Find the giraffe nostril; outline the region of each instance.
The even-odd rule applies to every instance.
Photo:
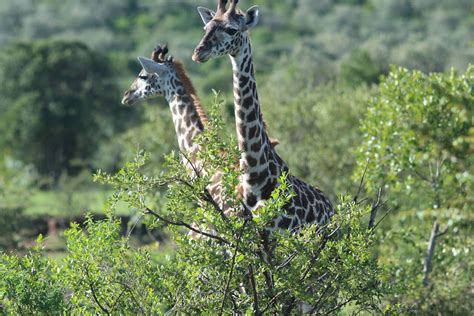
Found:
[[[195,52],[196,53],[200,53],[204,50],[207,50],[209,47],[210,46],[208,42],[204,42],[200,44],[196,47]]]
[[[197,46],[194,51],[194,53],[198,54],[202,49],[204,47],[201,45],[199,46]]]

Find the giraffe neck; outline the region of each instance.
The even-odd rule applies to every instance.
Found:
[[[239,148],[241,152],[240,166],[243,172],[241,182],[243,189],[243,197],[248,207],[254,207],[259,200],[267,198],[276,184],[276,180],[283,170],[287,169],[285,164],[270,145],[270,141],[265,128],[260,107],[254,73],[250,40],[247,34],[244,34],[244,43],[242,48],[239,53],[230,56],[233,69],[234,103],[236,125]]]
[[[182,159],[190,171],[193,171],[193,167],[201,168],[201,163],[197,160],[196,153],[200,150],[200,146],[193,139],[204,131],[204,120],[201,116],[200,108],[200,104],[198,99],[194,92],[189,93],[178,77],[174,79],[171,79],[170,88],[165,91],[165,97],[169,104],[173,119],[179,147],[182,154],[185,155]],[[194,166],[189,165],[190,161]]]

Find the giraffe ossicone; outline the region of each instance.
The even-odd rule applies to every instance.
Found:
[[[284,173],[288,173],[288,166],[270,144],[270,140],[267,134],[260,107],[252,57],[252,50],[248,30],[256,25],[259,19],[259,10],[257,6],[253,6],[245,12],[236,9],[237,0],[231,0],[228,9],[226,9],[227,0],[219,0],[217,12],[199,6],[198,11],[204,23],[205,34],[195,49],[192,59],[197,62],[205,62],[212,58],[229,55],[232,63],[234,92],[234,108],[238,141],[241,152],[240,165],[242,173],[240,180],[240,186],[243,202],[248,209],[254,210],[266,201],[278,184],[278,178]],[[287,182],[294,192],[294,195],[268,230],[283,229],[297,229],[303,225],[309,223],[325,224],[334,213],[332,204],[322,191],[306,183],[300,179],[290,174],[287,178]]]

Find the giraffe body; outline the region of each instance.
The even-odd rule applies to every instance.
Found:
[[[288,173],[288,166],[272,147],[264,125],[258,95],[255,77],[250,40],[247,30],[257,24],[258,18],[258,7],[252,7],[245,14],[235,8],[237,1],[232,1],[229,10],[225,10],[226,1],[220,0],[217,13],[203,7],[197,8],[205,24],[205,35],[196,48],[192,59],[198,62],[205,62],[211,58],[226,55],[230,55],[233,71],[234,99],[234,107],[238,142],[241,152],[240,167],[242,171],[240,185],[243,202],[248,209],[253,210],[264,204],[278,184],[277,179],[284,173]],[[329,200],[321,190],[309,185],[295,176],[287,175],[287,182],[295,194],[286,206],[282,214],[275,219],[269,231],[277,229],[295,229],[308,223],[325,224],[333,214],[333,208]]]

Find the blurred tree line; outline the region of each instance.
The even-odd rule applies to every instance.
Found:
[[[63,170],[72,175],[84,167],[114,169],[139,146],[156,151],[157,158],[174,146],[174,134],[163,130],[156,131],[156,125],[170,127],[166,108],[151,107],[127,109],[119,105],[119,96],[139,68],[135,56],[147,54],[158,42],[169,42],[175,55],[184,61],[205,103],[210,103],[210,89],[231,92],[230,68],[225,58],[202,65],[192,63],[189,57],[201,32],[201,22],[194,8],[198,5],[214,7],[216,1],[120,0],[89,1],[25,0],[0,2],[0,44],[3,48],[0,63],[2,98],[0,109],[2,116],[0,150],[27,164],[33,163],[41,174],[51,175],[56,181]],[[412,1],[394,1],[347,0],[329,1],[293,0],[277,1],[262,0],[258,2],[241,1],[241,7],[257,4],[261,6],[261,24],[252,34],[258,81],[263,94],[264,113],[269,116],[269,125],[274,136],[290,141],[293,148],[281,145],[281,150],[293,166],[294,171],[323,181],[328,190],[339,191],[338,185],[326,179],[336,179],[350,171],[347,167],[341,174],[341,165],[347,166],[354,163],[343,159],[335,174],[315,171],[310,158],[302,159],[291,152],[308,146],[310,140],[291,139],[285,133],[296,135],[309,134],[298,127],[314,130],[317,124],[320,138],[311,140],[316,147],[331,144],[337,148],[336,156],[343,154],[359,132],[354,127],[363,112],[371,89],[360,87],[376,83],[380,74],[386,73],[390,63],[426,71],[443,71],[453,67],[463,70],[474,57],[472,37],[474,31],[473,8],[471,1],[458,0],[445,4],[434,0]],[[299,115],[289,108],[298,99],[302,111],[311,106],[319,122],[309,123],[299,122]],[[326,129],[337,116],[334,102],[342,115],[340,133],[348,136],[342,139]],[[288,113],[293,127],[284,126],[281,120]],[[232,114],[230,98],[227,111]],[[334,152],[325,148],[328,157]],[[353,100],[351,94],[360,96]]]

